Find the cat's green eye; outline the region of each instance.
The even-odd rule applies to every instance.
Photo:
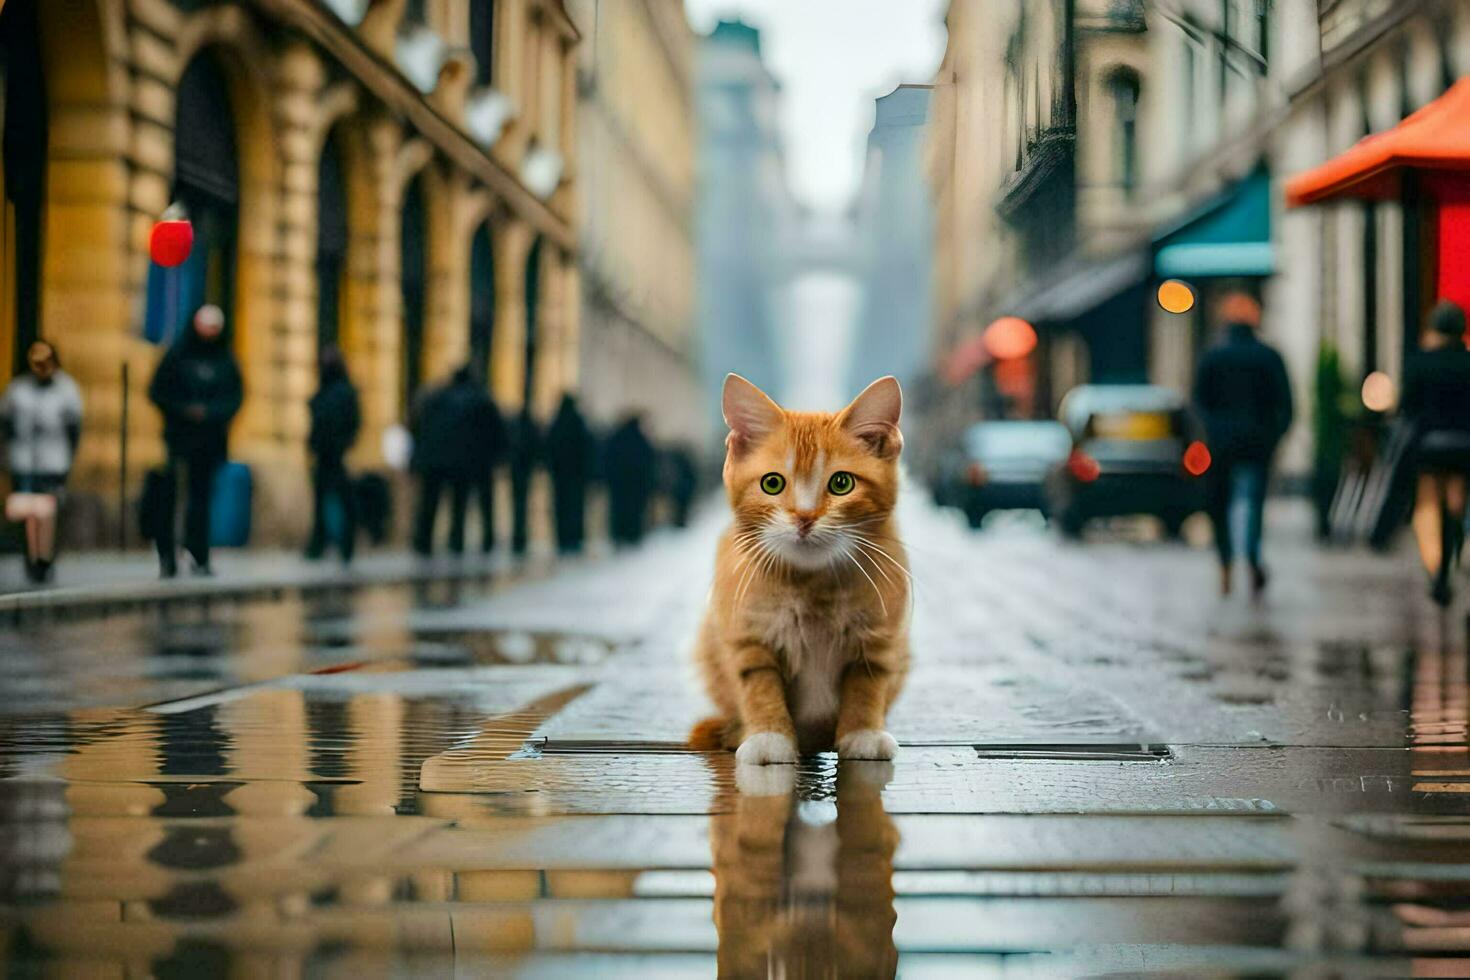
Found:
[[[782,492],[786,484],[784,477],[778,473],[773,472],[765,474],[761,479],[760,484],[762,490],[769,495],[776,495]]]
[[[851,473],[844,471],[838,471],[829,478],[828,490],[835,495],[845,495],[851,492],[855,486],[855,477]]]

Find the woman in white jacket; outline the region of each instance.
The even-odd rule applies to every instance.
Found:
[[[47,341],[36,341],[27,349],[27,371],[11,381],[0,400],[0,419],[7,441],[12,491],[5,504],[5,515],[11,521],[24,523],[26,534],[26,573],[31,582],[46,582],[50,577],[54,556],[59,499],[71,469],[80,433],[83,407],[80,391],[74,380],[61,369],[56,349]]]

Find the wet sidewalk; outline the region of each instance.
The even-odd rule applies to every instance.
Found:
[[[109,551],[62,554],[52,583],[39,586],[24,581],[19,556],[0,556],[0,618],[70,614],[103,615],[133,608],[219,599],[226,600],[272,599],[291,593],[452,580],[471,581],[526,568],[544,571],[554,560],[548,551],[538,551],[518,561],[502,551],[489,555],[473,553],[458,557],[442,555],[427,560],[406,550],[363,552],[349,567],[332,558],[309,562],[297,551],[216,549],[212,576],[190,576],[187,560],[182,561],[178,578],[161,580],[154,553]]]
[[[914,670],[890,722],[904,748],[894,764],[842,764],[825,755],[792,767],[737,770],[729,755],[687,752],[682,736],[706,710],[684,656],[708,586],[713,525],[532,581],[416,588],[383,586],[230,607],[46,624],[0,634],[6,692],[0,706],[0,960],[21,974],[204,975],[249,972],[333,975],[932,976],[1140,974],[1465,975],[1470,968],[1470,761],[1465,618],[1436,614],[1407,558],[1315,551],[1291,534],[1273,539],[1274,588],[1265,603],[1217,599],[1208,552],[1105,535],[1073,547],[1022,523],[972,535],[952,516],[915,507],[906,520],[915,573]]]

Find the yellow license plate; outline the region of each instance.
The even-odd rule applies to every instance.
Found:
[[[1172,435],[1171,417],[1164,413],[1127,413],[1095,416],[1092,423],[1094,437],[1108,439],[1145,440],[1167,439]]]

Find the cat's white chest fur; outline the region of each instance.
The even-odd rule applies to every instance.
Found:
[[[826,615],[815,614],[800,603],[793,603],[771,616],[765,631],[765,641],[785,658],[791,678],[787,693],[789,710],[798,729],[830,727],[835,721],[840,701],[839,688],[844,670],[852,658],[851,638],[830,613]]]

